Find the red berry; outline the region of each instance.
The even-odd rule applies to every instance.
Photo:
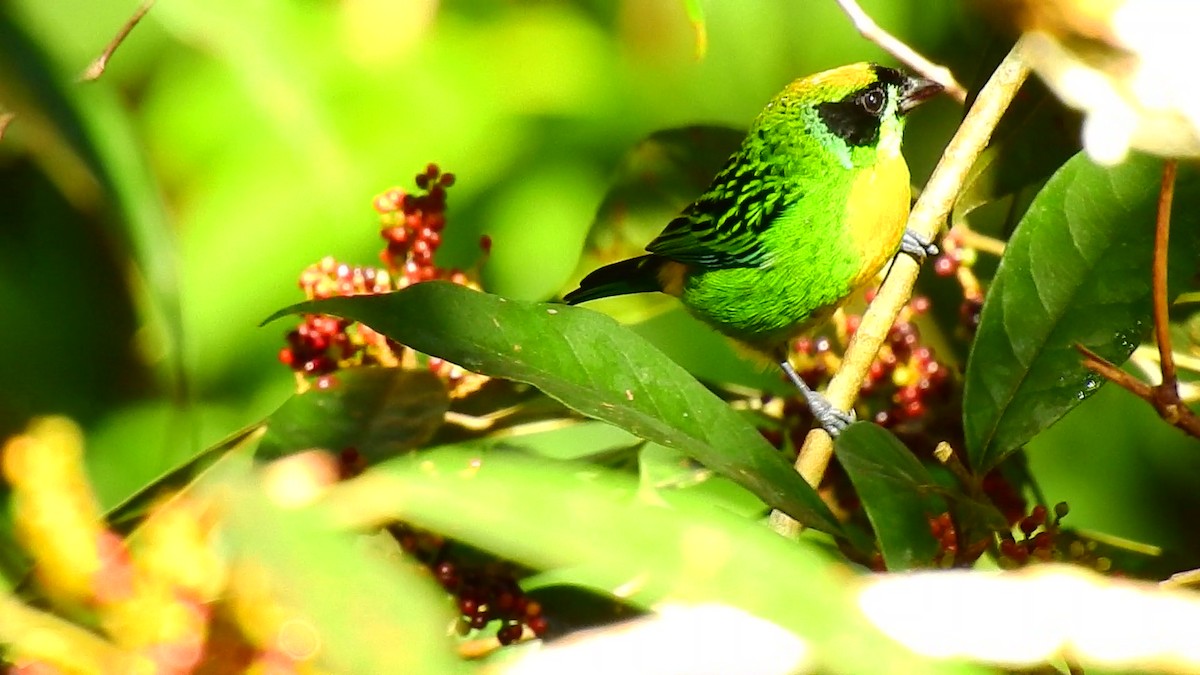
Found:
[[[491,236],[486,234],[480,237],[479,245],[483,252],[487,254],[491,252],[493,242]]]
[[[523,634],[523,629],[521,624],[516,622],[506,624],[499,629],[497,633],[497,638],[501,645],[508,645],[519,641]]]
[[[934,270],[937,275],[945,277],[952,275],[957,271],[958,265],[958,261],[948,255],[944,255],[938,257],[935,261],[934,266]]]
[[[526,623],[529,627],[536,635],[543,636],[548,628],[548,623],[544,616],[539,615],[539,616],[529,618]]]
[[[440,182],[444,187],[450,187],[454,185],[456,180],[456,177],[454,173],[447,172],[447,173],[441,175]]]

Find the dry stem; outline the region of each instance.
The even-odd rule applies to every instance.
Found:
[[[107,65],[113,54],[153,5],[156,0],[146,0],[125,23],[117,34],[108,44],[98,57],[89,65],[81,77],[81,81],[94,81],[103,75]]]
[[[910,215],[907,227],[921,237],[932,240],[948,216],[970,168],[987,144],[1000,118],[1029,72],[1019,56],[1022,42],[1017,43],[986,84],[944,153]],[[899,255],[893,264],[891,270],[865,314],[847,350],[843,363],[826,390],[826,397],[835,407],[850,410],[873,360],[904,305],[908,301],[919,271],[919,264],[909,256]],[[833,440],[822,430],[816,429],[809,433],[796,461],[796,468],[811,485],[818,486],[833,452]],[[796,537],[801,526],[783,513],[772,512],[771,527],[784,536]]]
[[[943,85],[947,94],[963,105],[966,101],[966,91],[957,81],[949,69],[934,63],[923,56],[911,47],[882,28],[861,8],[856,0],[835,0],[851,21],[862,37],[876,44],[897,59],[922,75]]]

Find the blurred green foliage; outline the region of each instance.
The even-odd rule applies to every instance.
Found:
[[[179,0],[157,4],[123,45],[98,83],[74,82],[132,12],[135,3],[11,0],[0,7],[0,36],[23,36],[43,57],[21,51],[15,39],[0,39],[0,106],[17,113],[0,146],[0,436],[13,432],[34,414],[65,413],[84,424],[95,483],[107,505],[126,496],[176,461],[275,409],[293,389],[292,374],[275,360],[285,327],[257,325],[273,310],[302,298],[294,283],[300,270],[324,255],[370,265],[380,249],[371,197],[393,185],[408,186],[415,172],[432,160],[456,174],[442,264],[470,265],[482,233],[495,241],[483,274],[485,287],[504,296],[540,300],[554,296],[573,274],[586,233],[624,151],[657,129],[700,123],[745,126],[771,95],[794,77],[850,61],[891,59],[859,37],[832,1],[712,0],[700,3],[707,23],[708,53],[697,61],[686,5],[679,0],[467,0],[219,1]],[[1072,503],[1071,522],[1200,554],[1189,525],[1200,501],[1184,480],[1197,455],[1189,442],[1118,392],[1104,392],[1033,444],[1031,463],[1049,498]],[[970,81],[989,68],[990,39],[981,22],[952,0],[862,2],[878,22]],[[693,339],[695,323],[675,311],[650,321],[642,332],[690,368],[753,377],[716,338]],[[911,121],[906,148],[917,184],[923,183],[961,112],[950,101],[939,101]],[[137,144],[107,170],[140,188],[142,221],[79,151],[112,138],[111,129],[127,129]],[[66,94],[91,141],[64,136],[63,110],[48,105],[42,89]],[[181,333],[154,302],[162,292],[179,304]],[[158,231],[137,233],[161,206]],[[1153,448],[1131,457],[1131,438]]]

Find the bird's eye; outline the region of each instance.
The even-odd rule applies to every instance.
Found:
[[[864,94],[860,100],[862,106],[870,115],[879,115],[883,110],[885,103],[885,95],[883,91],[879,89],[872,89]]]

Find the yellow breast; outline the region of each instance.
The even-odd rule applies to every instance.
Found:
[[[905,227],[910,208],[911,192],[909,171],[903,156],[898,153],[889,153],[869,168],[860,169],[852,184],[845,212],[845,222],[851,247],[857,252],[863,263],[854,281],[855,288],[869,281],[897,252]]]

